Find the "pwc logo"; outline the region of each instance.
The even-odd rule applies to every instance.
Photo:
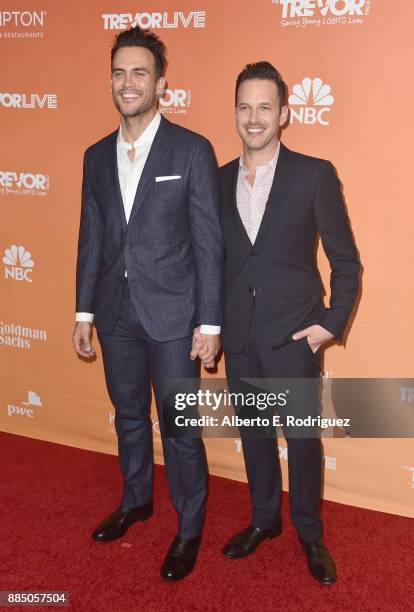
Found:
[[[187,89],[173,89],[167,88],[164,92],[163,96],[159,98],[160,108],[160,112],[163,114],[185,114],[191,103],[191,90]]]
[[[21,405],[7,404],[7,415],[10,417],[21,416],[25,417],[34,418],[36,414],[33,408],[42,407],[41,397],[33,391],[28,391],[28,396],[27,401],[23,401]]]
[[[31,253],[22,246],[12,245],[11,247],[5,250],[5,254],[3,258],[3,262],[5,265],[5,278],[32,283],[32,270],[34,266],[34,263],[32,259]]]
[[[290,114],[290,123],[292,124],[297,121],[303,124],[310,125],[319,124],[325,126],[329,125],[329,121],[328,117],[331,109],[330,108],[334,102],[334,98],[331,92],[331,86],[323,83],[322,79],[318,77],[313,79],[306,77],[299,83],[295,84],[292,88],[293,93],[289,96]]]

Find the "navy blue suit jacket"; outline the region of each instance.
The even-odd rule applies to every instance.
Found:
[[[221,206],[222,226],[225,244],[225,293],[223,345],[226,350],[237,353],[242,350],[248,331],[253,305],[260,335],[259,339],[275,349],[291,342],[293,333],[318,322],[340,340],[354,305],[359,287],[360,264],[342,197],[339,180],[330,162],[293,152],[281,144],[280,152],[274,179],[256,241],[251,244],[238,211],[236,198],[239,158],[220,168]],[[325,308],[322,298],[324,289],[317,266],[316,247],[319,235],[331,267],[330,287],[331,291],[329,308]]]
[[[167,341],[191,335],[193,328],[199,323],[215,325],[222,325],[222,297],[223,249],[219,215],[219,197],[217,167],[211,144],[203,137],[162,118],[139,183],[128,225],[126,221],[118,177],[116,148],[118,131],[112,133],[86,150],[84,161],[81,216],[78,247],[76,311],[95,313],[95,323],[99,333],[108,334],[115,328],[126,269],[133,303],[142,324],[149,335],[157,341]],[[156,176],[181,176],[180,179],[155,182]]]

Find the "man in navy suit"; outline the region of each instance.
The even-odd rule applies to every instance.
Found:
[[[317,416],[319,411],[317,380],[320,376],[321,346],[335,338],[340,342],[358,292],[360,264],[345,209],[337,176],[330,162],[291,151],[280,142],[279,133],[288,116],[285,84],[277,70],[267,61],[245,66],[236,83],[236,125],[243,144],[243,154],[220,169],[221,212],[225,249],[225,311],[222,339],[229,385],[239,385],[238,379],[307,379],[306,402],[287,405],[292,417]],[[290,513],[307,558],[310,571],[318,581],[328,584],[336,581],[335,565],[322,540],[322,524],[319,512],[321,489],[322,456],[320,439],[310,431],[297,437],[286,429],[288,450]],[[230,539],[223,551],[226,556],[235,559],[252,554],[261,542],[280,534],[280,472],[274,437],[241,436],[251,499],[252,523]],[[323,288],[316,261],[316,246],[319,235],[331,267],[331,284],[330,306],[326,308],[322,298]]]
[[[169,491],[178,516],[178,531],[160,570],[165,580],[179,580],[191,572],[195,564],[203,522],[206,491],[206,465],[202,439],[170,438],[165,435],[164,398],[163,382],[173,378],[198,379],[197,356],[205,367],[211,367],[218,352],[222,309],[222,238],[219,219],[217,167],[211,144],[202,136],[166,121],[158,112],[158,101],[165,89],[165,47],[156,35],[136,27],[118,34],[111,52],[111,86],[114,103],[120,114],[120,128],[87,149],[84,159],[81,217],[78,246],[76,324],[73,340],[77,354],[89,358],[96,356],[90,341],[93,318],[102,350],[108,392],[114,405],[119,457],[124,483],[121,505],[97,527],[93,534],[95,541],[108,541],[121,537],[134,522],[148,519],[152,513],[152,430],[149,412],[150,386],[152,381],[159,419]]]

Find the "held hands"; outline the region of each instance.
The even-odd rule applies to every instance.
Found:
[[[310,347],[315,354],[319,348],[324,344],[334,338],[333,334],[321,326],[317,324],[308,327],[303,330],[296,333],[292,336],[293,340],[299,340],[302,338],[306,337]]]
[[[206,368],[212,368],[215,364],[215,360],[220,348],[220,342],[219,335],[202,334],[200,331],[200,327],[196,327],[193,332],[192,349],[190,353],[190,359],[194,360],[199,357],[203,366]]]
[[[75,350],[77,354],[85,358],[93,359],[96,355],[95,350],[90,341],[92,328],[91,324],[88,322],[77,322],[73,334],[72,339]]]

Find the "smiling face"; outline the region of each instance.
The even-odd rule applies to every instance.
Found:
[[[116,52],[112,62],[111,87],[114,104],[123,117],[134,117],[156,110],[159,96],[163,94],[165,86],[165,79],[157,76],[154,56],[146,47],[122,47]]]
[[[247,152],[272,150],[277,140],[279,129],[287,120],[288,110],[286,106],[280,107],[280,102],[277,84],[269,79],[258,79],[254,78],[245,80],[240,84],[237,97],[236,114],[236,127]]]

